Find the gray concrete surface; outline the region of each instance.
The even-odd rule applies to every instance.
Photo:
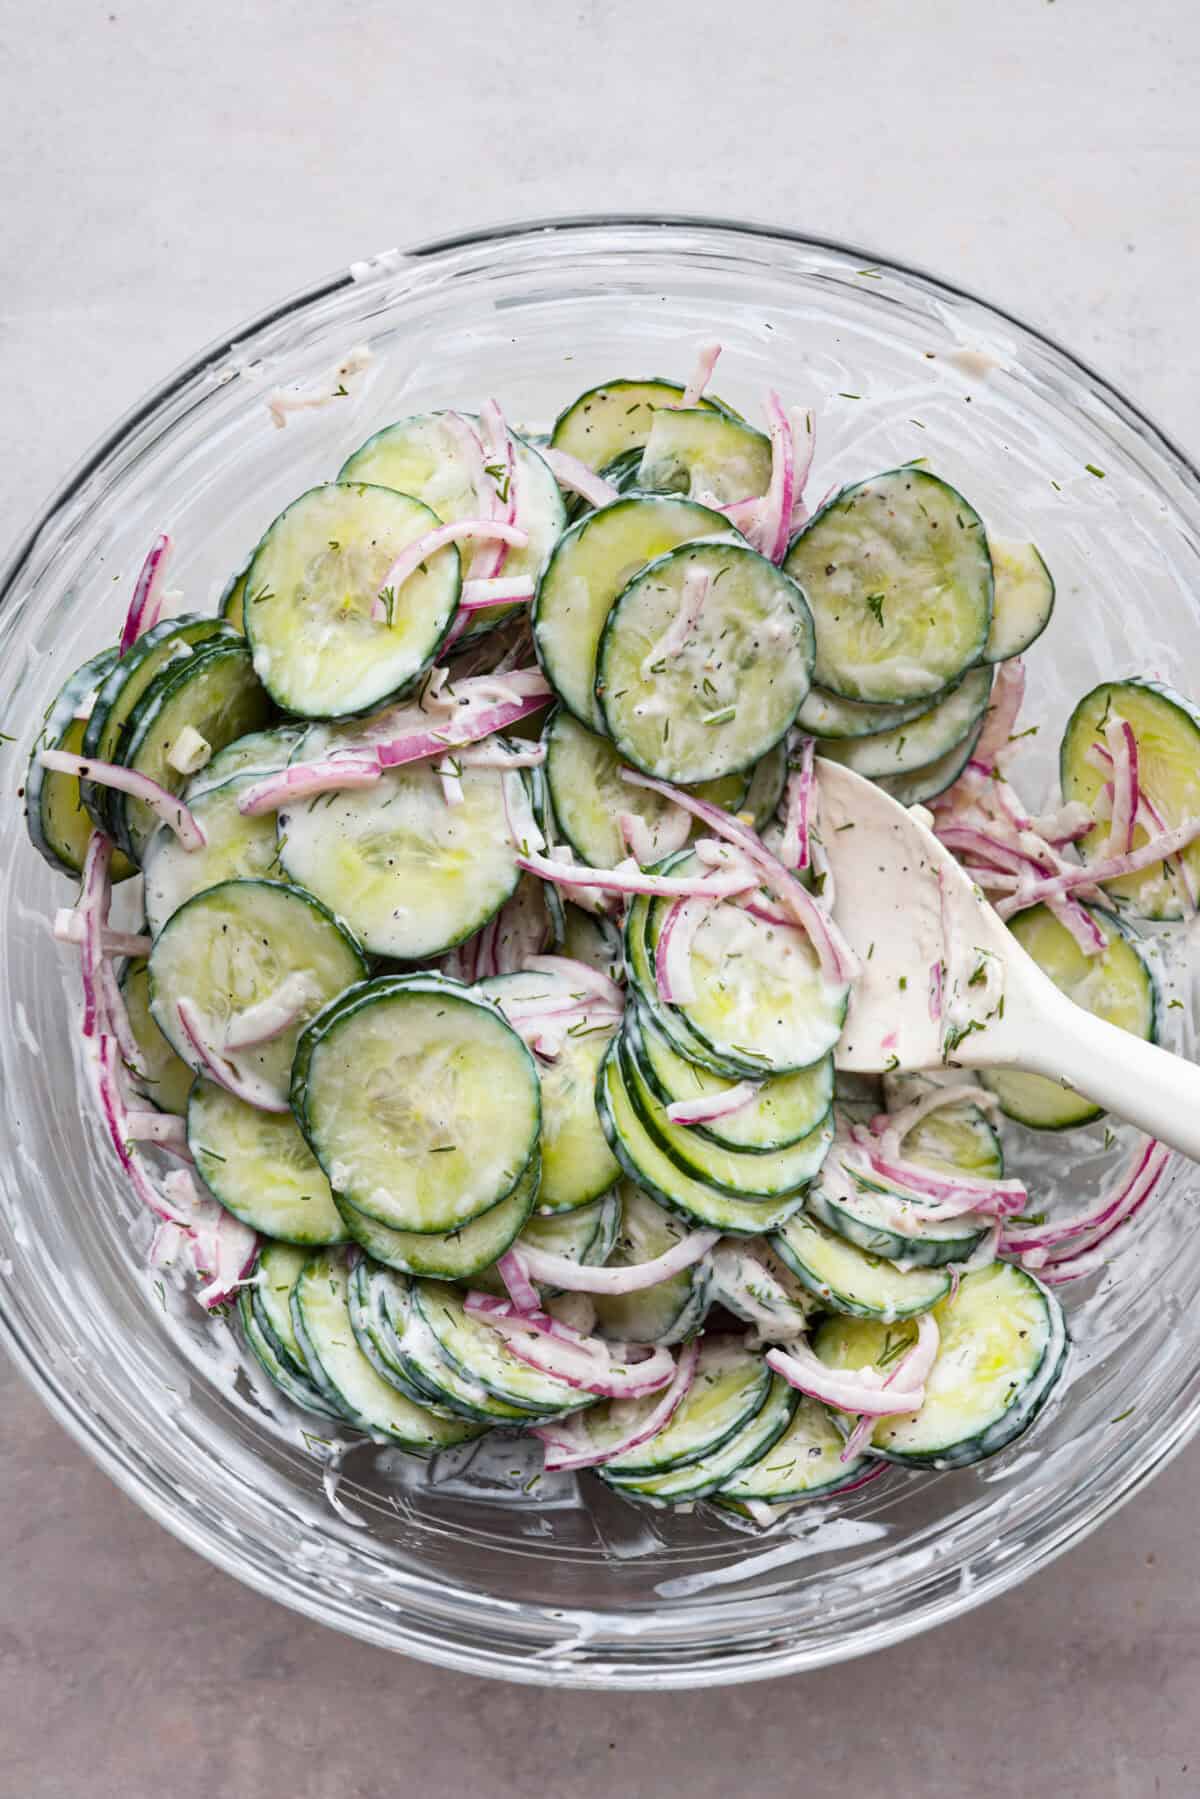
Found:
[[[1193,350],[1200,257],[1196,212],[1200,14],[1176,0],[838,0],[743,0],[735,7],[677,0],[461,0],[449,10],[396,0],[56,0],[44,9],[0,0],[0,167],[4,176],[0,317],[0,537],[13,537],[46,490],[113,416],[195,347],[311,277],[381,247],[504,217],[612,207],[712,211],[790,223],[929,266],[1044,325],[1128,389],[1192,451],[1200,450],[1200,378]],[[1200,1793],[1200,1554],[1194,1520],[1197,1447],[1080,1549],[1031,1586],[931,1637],[853,1667],[754,1688],[655,1698],[558,1696],[459,1679],[352,1644],[295,1618],[207,1569],[117,1494],[5,1367],[0,1370],[0,1799],[194,1799],[216,1789],[236,1799],[371,1799],[436,1791],[664,1799],[825,1791],[982,1799],[1034,1792],[1066,1799],[1143,1799]]]

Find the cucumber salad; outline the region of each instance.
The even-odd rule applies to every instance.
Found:
[[[1021,1072],[963,1073],[948,1029],[940,1069],[868,1079],[837,1075],[838,1042],[859,963],[838,927],[821,822],[821,765],[839,762],[924,814],[1038,963],[1077,1003],[1148,1039],[1162,1007],[1138,923],[1190,918],[1200,893],[1200,712],[1155,678],[1111,679],[1080,698],[1062,733],[1060,803],[1036,815],[1017,790],[1024,663],[1055,607],[1054,579],[1033,544],[996,538],[964,496],[922,462],[865,475],[809,503],[816,421],[767,394],[762,427],[708,394],[719,346],[709,345],[688,381],[613,379],[570,402],[546,436],[514,430],[496,402],[404,418],[378,431],[268,525],[210,616],[164,609],[165,534],[150,548],[119,640],[75,672],[49,708],[29,762],[24,798],[33,847],[79,887],[53,933],[80,961],[84,1060],[100,1124],[136,1197],[157,1219],[152,1261],[195,1272],[200,1306],[236,1310],[245,1347],[292,1405],[425,1457],[493,1431],[536,1435],[547,1471],[588,1471],[630,1499],[660,1507],[706,1501],[756,1523],[903,1468],[958,1468],[1000,1451],[1031,1425],[1060,1380],[1069,1342],[1059,1287],[1095,1274],[1163,1179],[1167,1152],[1143,1140],[1113,1188],[1077,1213],[1047,1212],[1002,1151],[997,1114],[1030,1132],[1069,1131],[1098,1115],[1073,1089]],[[116,887],[129,881],[140,929],[109,922]],[[940,1017],[942,968],[911,970]]]

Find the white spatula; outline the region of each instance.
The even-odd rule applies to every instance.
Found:
[[[835,1053],[838,1068],[849,1071],[921,1070],[944,1066],[1019,1068],[1060,1082],[1196,1160],[1200,1160],[1200,1067],[1096,1018],[1064,996],[1023,950],[959,864],[920,821],[876,786],[836,763],[820,761],[821,835],[835,880],[834,918],[863,962],[864,973],[852,990],[845,1030]],[[942,964],[940,1017],[930,999],[931,969]]]

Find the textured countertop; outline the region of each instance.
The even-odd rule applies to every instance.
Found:
[[[678,0],[461,0],[448,10],[391,0],[213,0],[59,0],[43,11],[0,0],[0,167],[4,172],[4,288],[0,306],[0,537],[10,540],[70,463],[148,385],[234,322],[327,270],[383,247],[509,217],[612,208],[709,212],[787,223],[925,266],[1041,324],[1118,383],[1193,452],[1200,450],[1200,375],[1192,352],[1200,263],[1196,210],[1200,13],[1173,0],[1010,0],[1001,8],[960,0],[744,0],[734,9]],[[1195,1522],[1196,1445],[1083,1546],[1030,1585],[935,1634],[857,1665],[765,1685],[660,1697],[559,1695],[462,1679],[335,1637],[211,1571],[121,1496],[52,1421],[10,1368],[0,1364],[0,1799],[195,1799],[216,1789],[236,1799],[368,1799],[439,1791],[665,1799],[825,1790],[983,1799],[1035,1791],[1066,1799],[1135,1799],[1200,1793],[1200,1547]]]

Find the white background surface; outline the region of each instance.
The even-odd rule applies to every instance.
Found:
[[[1200,13],[1185,0],[736,0],[459,0],[450,8],[392,0],[52,0],[40,7],[0,0],[0,417],[0,538],[8,540],[99,431],[185,356],[296,286],[372,251],[506,218],[604,209],[709,212],[794,226],[927,267],[1041,325],[1122,387],[1193,454],[1200,453],[1200,369],[1197,358]],[[618,1791],[630,1799],[844,1790],[955,1799],[1033,1792],[1101,1799],[1200,1793],[1195,1693],[1200,1667],[1200,1542],[1195,1522],[1195,1448],[1089,1543],[1023,1591],[923,1641],[840,1672],[711,1695],[565,1698],[455,1679],[333,1638],[212,1574],[115,1493],[5,1369],[0,1370],[0,1565],[0,1799],[134,1799],[161,1792],[364,1799],[444,1788],[492,1798],[550,1790],[559,1799]]]

